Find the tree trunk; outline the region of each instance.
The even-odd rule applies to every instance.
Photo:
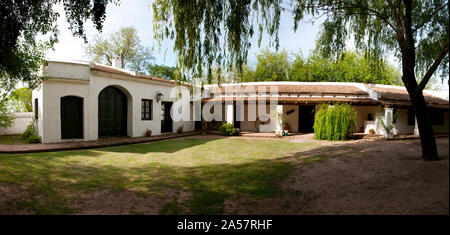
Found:
[[[408,63],[403,63],[404,68],[403,68],[404,75],[403,75],[402,79],[405,84],[407,90],[412,104],[417,121],[421,143],[422,151],[422,160],[429,161],[434,161],[438,160],[437,146],[434,133],[429,115],[428,108],[422,91],[416,92],[418,85],[415,79],[415,75],[409,71],[414,71],[414,68],[406,68],[408,65]]]
[[[417,120],[421,143],[422,151],[422,159],[426,161],[434,161],[438,160],[438,157],[436,141],[430,118],[428,114],[429,114],[423,94],[421,92],[418,94],[414,94],[411,100]]]
[[[408,92],[417,120],[422,150],[422,160],[429,161],[434,161],[438,160],[437,147],[434,133],[429,115],[428,109],[426,103],[422,90],[418,91],[418,84],[414,73],[415,63],[415,52],[414,43],[403,45],[402,50],[402,70],[403,74],[402,79]]]

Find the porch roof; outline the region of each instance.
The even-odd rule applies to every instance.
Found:
[[[357,87],[349,85],[336,83],[333,86],[328,83],[319,84],[317,83],[310,83],[312,84],[298,82],[297,84],[291,83],[287,84],[273,83],[264,83],[256,85],[236,84],[235,85],[227,84],[227,86],[211,86],[211,93],[226,93],[224,92],[240,93],[240,94],[244,93],[258,92],[259,89],[265,89],[266,93],[270,93],[270,87],[272,86],[276,87],[278,93],[285,93],[308,94],[319,94],[317,95],[326,94],[359,95],[364,95],[368,96],[367,92]]]
[[[356,98],[342,97],[276,97],[279,103],[300,104],[313,104],[326,103],[341,102],[345,102],[357,104],[375,105],[379,103],[378,101],[371,99],[367,97]],[[263,101],[270,102],[270,97],[216,97],[212,98],[208,98],[203,100],[203,102],[210,102],[208,101],[214,102],[237,101],[242,101],[246,102],[253,101]]]
[[[260,87],[266,87],[266,94],[269,94],[271,86],[276,86],[279,94],[287,94],[287,96],[281,95],[277,97],[279,102],[288,103],[301,103],[346,102],[365,105],[388,105],[400,107],[412,107],[408,94],[405,88],[400,86],[396,86],[372,84],[337,82],[255,82],[251,83],[231,84],[224,84],[220,86],[215,85],[207,87],[215,97],[203,100],[204,102],[211,101],[219,101],[242,100],[246,101],[251,100],[256,100],[256,97],[249,96],[253,92],[257,92]],[[444,109],[449,109],[449,101],[432,95],[424,91],[424,97],[429,107]],[[264,97],[259,97],[260,100]],[[263,98],[267,100],[270,98]]]
[[[371,89],[373,89],[379,94],[379,98],[383,103],[397,105],[411,105],[409,95],[405,88],[400,88],[378,87],[374,87]],[[433,106],[438,107],[448,108],[449,104],[449,102],[448,101],[430,94],[424,93],[424,97],[426,102],[429,106]]]

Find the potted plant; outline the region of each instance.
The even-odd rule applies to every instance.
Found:
[[[289,126],[287,122],[283,119],[282,118],[283,128],[283,136],[288,136],[289,128]]]
[[[369,131],[370,134],[373,135],[375,134],[375,131],[372,127]]]
[[[182,132],[183,134],[183,126],[181,126],[177,129],[177,133],[181,134]]]
[[[152,131],[148,129],[147,129],[145,133],[146,136],[149,137],[152,135]]]
[[[289,130],[289,126],[287,122],[284,121],[284,123],[283,130],[288,131]]]

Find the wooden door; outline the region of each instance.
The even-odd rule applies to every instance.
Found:
[[[99,137],[123,136],[127,136],[127,99],[125,94],[117,88],[111,86],[104,89],[100,92],[98,102],[99,102],[98,107],[99,111],[98,116],[98,120],[99,122],[98,127]]]
[[[170,111],[172,106],[172,102],[161,102],[161,133],[169,132],[173,132],[172,125],[172,119],[170,115]]]
[[[60,106],[61,128],[61,139],[83,139],[83,98],[72,96],[65,96],[60,99]]]

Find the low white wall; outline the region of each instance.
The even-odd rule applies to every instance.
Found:
[[[26,129],[28,125],[32,122],[33,118],[33,112],[24,112],[22,113],[14,113],[14,119],[13,124],[11,127],[5,128],[0,128],[0,135],[7,135],[22,134]]]

